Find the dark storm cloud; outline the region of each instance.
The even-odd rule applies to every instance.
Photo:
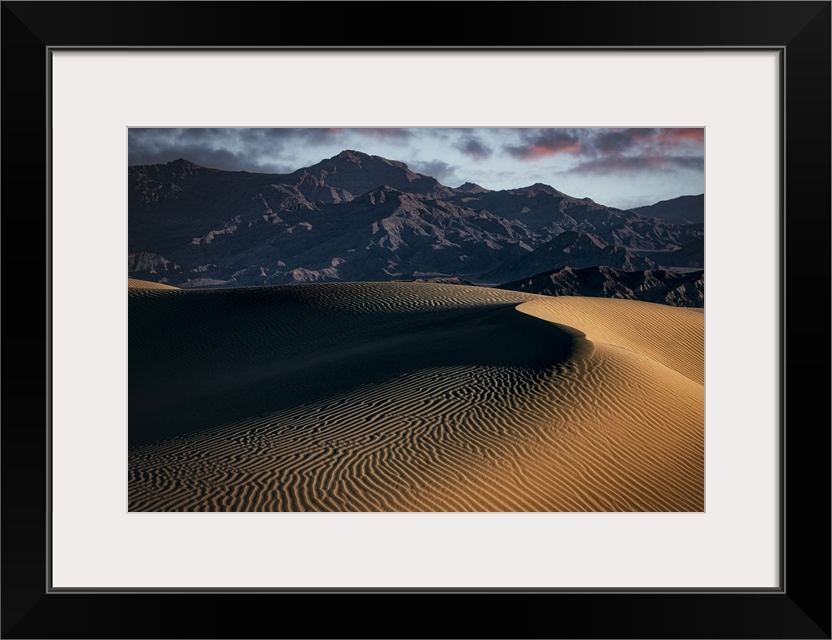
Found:
[[[585,161],[563,173],[582,174],[630,174],[644,172],[686,170],[703,170],[703,158],[695,156],[679,156],[645,155],[634,156],[612,155]]]
[[[389,138],[406,139],[410,138],[414,135],[410,130],[401,128],[355,128],[353,129],[344,129],[344,131],[349,131],[367,137]]]
[[[447,185],[456,182],[456,171],[457,167],[452,166],[445,162],[438,160],[421,162],[417,161],[407,164],[410,169],[418,173],[436,178],[441,183]]]
[[[492,148],[479,138],[474,136],[469,136],[461,139],[458,143],[453,146],[472,158],[478,160],[482,160],[490,157],[493,152]]]
[[[296,159],[300,149],[306,150],[318,146],[331,145],[355,135],[379,139],[405,140],[413,136],[410,130],[397,128],[168,128],[164,129],[129,129],[129,165],[160,163],[167,162],[182,157],[195,163],[217,169],[283,173],[295,170],[298,166]]]
[[[586,129],[581,131],[582,147],[577,155],[578,165],[561,173],[591,175],[628,175],[685,170],[702,171],[704,167],[704,128],[624,128],[620,129]]]
[[[629,128],[627,129],[588,130],[584,138],[584,151],[587,155],[604,154],[638,153],[650,149],[669,153],[678,148],[696,149],[704,144],[704,128]]]
[[[631,150],[652,136],[655,130],[651,129],[623,129],[619,130],[601,131],[587,136],[587,148],[595,150],[603,154],[614,153],[623,153]]]
[[[251,144],[290,141],[308,144],[317,144],[325,142],[340,134],[342,130],[335,128],[251,128],[249,129],[226,129],[222,130],[235,139],[247,144]]]
[[[129,165],[163,163],[182,157],[200,165],[218,169],[284,173],[293,171],[296,167],[291,161],[298,146],[311,146],[324,143],[339,135],[339,129],[313,128],[167,128],[163,129],[130,129],[128,133]]]
[[[568,155],[580,160],[576,172],[590,172],[599,169],[632,171],[645,170],[662,170],[696,165],[697,158],[701,165],[704,141],[704,128],[635,128],[601,129],[584,128],[580,129],[529,129],[521,134],[520,144],[508,145],[503,149],[513,158],[525,161],[535,161],[559,155]]]
[[[504,148],[515,159],[531,161],[562,154],[576,154],[581,151],[582,143],[577,134],[568,129],[537,129],[524,132],[521,143],[517,145],[510,145]]]

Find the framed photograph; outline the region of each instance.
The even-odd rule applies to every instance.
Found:
[[[704,187],[705,127],[484,127],[281,127],[179,128],[131,127],[128,132],[128,345],[128,507],[131,512],[249,512],[384,513],[701,513],[705,512],[704,417]],[[344,54],[329,59],[298,56],[294,70],[343,64]],[[401,65],[428,64],[417,57],[399,56]],[[528,71],[542,62],[528,57]]]
[[[830,2],[491,3],[470,5],[393,4],[412,15],[394,41],[374,28],[378,7],[359,3],[2,3],[6,419],[3,431],[2,637],[494,637],[830,638],[829,304],[830,228]],[[240,613],[281,611],[299,602],[326,607],[315,622]],[[684,195],[697,198],[701,218],[670,219],[659,203]],[[382,606],[407,627],[399,631],[356,615],[356,606]],[[505,199],[544,202],[563,216],[555,223]],[[264,312],[263,290],[296,315],[293,324]],[[367,238],[334,223],[334,213],[366,222]],[[599,263],[603,268],[605,301],[586,287]],[[576,355],[582,345],[600,350],[586,373]],[[276,384],[293,400],[285,406],[262,401]],[[431,440],[417,431],[426,424],[443,432]],[[258,322],[243,353],[238,336]],[[413,616],[426,603],[436,615]]]

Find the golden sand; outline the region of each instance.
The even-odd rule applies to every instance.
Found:
[[[146,289],[169,290],[178,289],[177,287],[138,279],[128,278],[128,289]]]

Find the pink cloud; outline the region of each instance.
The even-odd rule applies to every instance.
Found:
[[[657,131],[656,139],[659,143],[668,144],[673,144],[688,141],[704,144],[704,128],[664,128]]]
[[[528,161],[533,161],[562,154],[579,153],[582,147],[581,141],[572,139],[563,139],[559,140],[540,141],[525,145],[510,147],[508,149],[509,154],[518,159]]]

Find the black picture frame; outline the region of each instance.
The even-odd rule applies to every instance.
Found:
[[[383,3],[205,2],[2,2],[2,256],[3,340],[2,517],[0,632],[3,638],[519,637],[626,638],[830,638],[830,363],[830,76],[830,2],[571,2],[395,3]],[[781,585],[775,590],[562,590],[360,590],[153,592],[56,592],[48,586],[50,359],[49,268],[53,269],[49,239],[49,52],[62,47],[85,48],[165,47],[204,48],[227,47],[468,48],[597,48],[629,50],[683,47],[710,50],[765,48],[780,51],[782,90],[781,289],[784,293],[781,314]]]

